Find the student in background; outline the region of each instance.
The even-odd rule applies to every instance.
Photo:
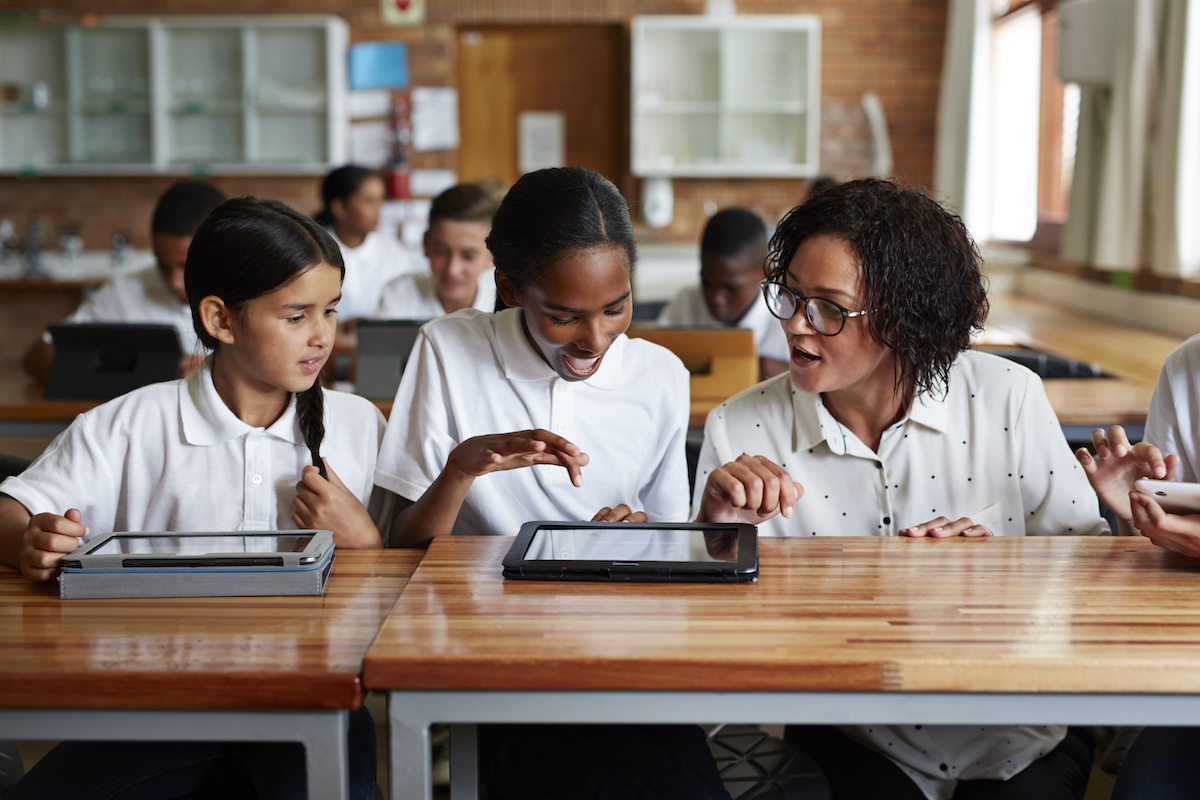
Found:
[[[344,324],[360,318],[374,316],[383,286],[393,279],[410,270],[407,260],[395,237],[377,232],[385,191],[383,179],[375,172],[359,166],[349,165],[331,171],[323,180],[321,188],[323,207],[314,219],[327,228],[340,248],[345,265],[342,302],[339,308],[339,320]]]
[[[179,373],[185,378],[199,362],[197,342],[184,288],[184,267],[190,243],[196,230],[212,210],[225,201],[225,195],[215,187],[201,182],[183,182],[170,187],[158,200],[151,219],[152,246],[156,263],[128,274],[115,277],[87,298],[66,321],[77,323],[156,323],[174,325],[179,333],[184,356]],[[27,352],[23,361],[26,371],[43,382],[49,373],[54,354],[53,340],[47,331]]]
[[[679,360],[665,349],[624,335],[632,319],[631,275],[637,252],[627,206],[614,186],[596,173],[575,167],[527,173],[512,187],[497,211],[487,243],[495,261],[497,291],[509,308],[491,315],[468,309],[425,324],[400,385],[376,470],[376,483],[398,494],[392,544],[421,547],[441,533],[516,535],[522,523],[533,519],[678,520],[686,518],[688,485],[684,447],[688,417],[688,374]],[[492,795],[502,800],[652,797],[668,800],[728,800],[701,731],[697,726],[486,726],[480,729],[480,772]]]
[[[771,242],[768,305],[784,323],[791,351],[790,372],[740,393],[708,414],[693,503],[699,522],[751,522],[763,536],[895,536],[926,537],[1108,534],[1095,497],[1065,440],[1038,376],[1000,357],[969,350],[970,338],[986,318],[987,302],[976,249],[962,221],[925,196],[879,180],[861,180],[828,189],[783,217]],[[830,781],[834,799],[963,800],[970,798],[1079,800],[1086,787],[1095,747],[1088,729],[1038,725],[966,726],[882,725],[789,727],[786,738],[816,760]]]
[[[159,532],[315,528],[333,530],[338,547],[381,547],[376,521],[390,519],[386,492],[373,490],[375,458],[384,427],[383,417],[369,400],[323,389],[316,379],[333,346],[343,267],[338,247],[317,223],[278,202],[243,198],[221,204],[197,230],[187,258],[185,285],[196,336],[213,353],[185,380],[149,385],[81,414],[24,473],[0,482],[0,560],[37,582],[54,578],[64,557],[81,542],[110,531]],[[153,743],[65,743],[54,748],[4,798],[95,798],[103,786],[106,798],[181,797],[200,790],[230,796],[229,775],[240,772],[262,798],[299,799],[305,794],[303,747],[291,744]],[[352,797],[367,800],[374,796],[374,727],[365,709],[351,715]]]
[[[767,246],[765,225],[758,215],[743,209],[733,208],[718,212],[708,222],[702,235],[700,286],[685,288],[664,308],[658,320],[660,327],[739,327],[752,330],[759,358],[761,380],[787,371],[788,347],[781,323],[767,311],[759,286],[763,278]]]
[[[486,246],[486,241],[499,200],[491,190],[481,184],[461,184],[445,190],[433,201],[429,214],[429,225],[424,237],[424,252],[430,264],[430,273],[399,276],[384,287],[376,316],[388,319],[430,319],[468,307],[490,312],[495,308],[495,286],[492,257]]]

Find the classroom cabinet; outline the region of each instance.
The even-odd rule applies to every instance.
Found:
[[[756,16],[707,17],[635,16],[632,25],[632,84],[631,145],[633,174],[643,177],[708,177],[814,176],[819,169],[820,20],[814,15],[762,15]]]
[[[346,123],[344,94],[347,26],[339,17],[224,17],[110,18],[94,26],[18,25],[0,29],[0,171],[57,174],[129,174],[160,172],[319,172],[344,161]]]

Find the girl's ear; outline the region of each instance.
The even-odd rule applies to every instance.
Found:
[[[344,199],[340,198],[333,198],[329,204],[329,210],[335,221],[340,222],[344,220],[346,216]]]
[[[226,344],[233,344],[235,339],[232,324],[233,313],[220,297],[210,295],[203,298],[199,304],[199,313],[200,319],[207,333],[219,342]]]
[[[521,299],[514,286],[505,274],[497,268],[494,273],[497,292],[504,303],[509,307],[522,307]]]

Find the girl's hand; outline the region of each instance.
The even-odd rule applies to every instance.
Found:
[[[1173,454],[1164,458],[1160,450],[1149,443],[1130,445],[1122,426],[1113,426],[1106,431],[1098,428],[1092,432],[1092,442],[1097,454],[1093,457],[1084,447],[1077,450],[1076,456],[1094,490],[1103,502],[1122,520],[1129,521],[1133,514],[1130,498],[1136,479],[1147,478],[1172,481],[1180,458]]]
[[[970,518],[964,517],[952,522],[948,518],[941,516],[934,520],[915,526],[900,530],[898,535],[915,538],[923,537],[938,538],[947,538],[959,536],[968,537],[989,537],[994,534],[986,527],[974,524]]]
[[[803,494],[803,486],[793,481],[784,469],[763,456],[742,456],[710,473],[707,479],[697,516],[697,522],[749,523],[755,525],[779,514],[791,518],[795,503]]]
[[[543,429],[474,437],[463,442],[452,451],[448,460],[447,469],[454,469],[463,477],[476,477],[492,472],[514,469],[540,464],[560,465],[566,468],[575,487],[582,486],[581,468],[588,463],[588,456],[566,439]]]
[[[346,548],[378,548],[382,546],[381,537],[365,507],[352,492],[348,490],[326,460],[322,457],[329,479],[322,478],[318,468],[310,465],[304,468],[301,481],[296,485],[297,494],[292,501],[294,509],[292,520],[302,529],[321,529],[334,531],[335,546]]]
[[[592,521],[611,522],[622,522],[641,523],[648,522],[648,516],[642,511],[633,511],[627,504],[620,504],[615,508],[603,507],[592,519]]]
[[[1133,526],[1144,536],[1158,546],[1187,556],[1200,558],[1200,515],[1178,515],[1165,512],[1154,499],[1140,492],[1134,491],[1129,493],[1129,501],[1131,505]]]
[[[47,513],[32,516],[24,532],[19,560],[22,574],[31,581],[41,582],[53,579],[59,572],[62,558],[79,547],[81,538],[89,534],[89,528],[82,524],[80,510],[71,508],[63,516]]]

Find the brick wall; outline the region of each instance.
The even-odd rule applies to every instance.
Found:
[[[866,121],[859,104],[863,92],[873,91],[880,96],[887,115],[897,179],[926,187],[932,183],[933,149],[947,0],[739,0],[738,10],[746,14],[815,13],[822,18],[822,170],[845,180],[867,173],[872,153]],[[381,21],[378,3],[369,0],[119,0],[108,0],[103,9],[109,14],[258,14],[307,13],[338,14],[350,23],[351,41],[398,40],[407,43],[413,85],[454,86],[456,26],[475,24],[541,24],[626,23],[634,14],[687,14],[703,12],[703,0],[427,0],[427,23],[419,28],[387,27]],[[10,218],[23,230],[30,214],[38,214],[54,238],[61,224],[79,225],[87,248],[104,248],[113,232],[130,232],[134,247],[148,248],[148,217],[155,198],[174,178],[4,178],[0,178],[0,218]],[[806,195],[807,181],[800,179],[676,179],[675,184],[676,220],[664,231],[641,230],[647,240],[695,241],[704,221],[704,204],[748,206],[772,222]],[[213,181],[230,195],[251,194],[275,197],[311,213],[319,204],[316,178],[311,176],[219,177]],[[2,14],[53,7],[39,13],[46,20],[71,22],[98,7],[92,0],[5,0]],[[455,152],[414,154],[413,167],[455,168]],[[620,183],[632,205],[637,206],[637,181],[628,178]]]

